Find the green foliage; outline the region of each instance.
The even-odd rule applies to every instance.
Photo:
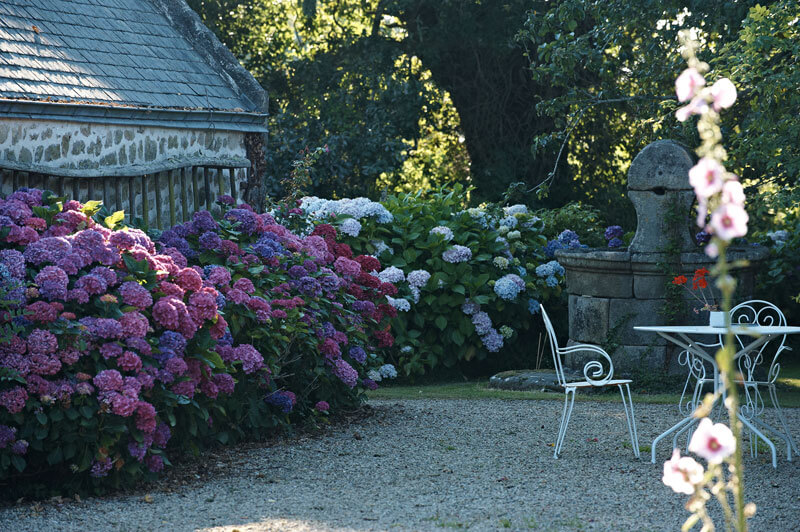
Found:
[[[683,68],[678,51],[677,33],[681,28],[695,27],[706,44],[700,58],[712,63],[711,80],[728,75],[740,91],[737,103],[725,116],[721,125],[729,147],[729,169],[748,180],[750,197],[763,193],[751,219],[755,224],[769,224],[776,213],[772,194],[797,181],[799,160],[796,140],[800,134],[800,114],[791,111],[800,107],[800,69],[795,58],[800,54],[797,23],[800,7],[792,0],[732,2],[689,2],[646,0],[632,3],[621,0],[602,1],[562,0],[542,11],[531,10],[524,29],[517,36],[527,49],[535,81],[548,81],[563,92],[537,103],[538,112],[553,119],[556,127],[534,139],[533,148],[537,153],[555,149],[566,142],[563,170],[550,187],[553,202],[576,196],[586,198],[605,213],[614,212],[619,224],[630,227],[634,218],[628,202],[623,200],[626,171],[633,156],[654,139],[672,138],[691,146],[699,142],[693,127],[677,122],[673,114],[678,105],[674,95],[674,79]],[[776,183],[780,186],[765,191],[764,183]]]
[[[544,301],[560,296],[561,288],[556,278],[554,286],[549,286],[543,276],[536,275],[535,268],[545,261],[541,247],[547,242],[541,233],[541,223],[528,212],[510,215],[516,228],[503,227],[499,220],[509,216],[500,205],[491,204],[484,207],[465,210],[465,197],[471,190],[455,185],[450,191],[438,190],[423,198],[420,193],[390,196],[383,204],[394,217],[391,223],[381,224],[363,220],[360,235],[344,239],[356,253],[377,255],[384,268],[395,266],[407,274],[420,270],[428,272],[431,278],[416,292],[404,283],[398,296],[410,301],[410,310],[399,312],[392,322],[398,366],[406,375],[420,374],[431,369],[452,367],[462,362],[481,361],[491,357],[506,360],[516,355],[530,360],[529,338],[539,330],[540,321],[529,313],[529,299]],[[494,355],[477,332],[472,313],[467,314],[461,306],[468,301],[480,306],[480,311],[488,313],[496,333],[504,324],[509,335],[504,341],[510,345]],[[494,289],[495,283],[506,274],[519,274],[526,288],[514,299],[503,299]],[[471,259],[454,263],[443,260],[443,253],[455,245],[466,246],[471,250]],[[447,227],[454,234],[450,240],[430,230],[442,226]]]
[[[559,208],[537,210],[535,213],[543,222],[542,234],[549,240],[557,238],[560,233],[567,229],[575,231],[580,237],[581,242],[591,247],[606,247],[606,242],[604,236],[605,223],[598,209],[580,202],[571,202]]]
[[[800,319],[798,308],[800,301],[800,247],[800,205],[796,202],[794,208],[789,213],[778,228],[778,232],[772,232],[761,237],[762,244],[771,245],[770,254],[758,278],[759,283],[757,292],[762,298],[774,303],[783,310],[789,324],[797,323]],[[792,342],[796,339],[789,337]],[[797,196],[796,189],[793,195]]]

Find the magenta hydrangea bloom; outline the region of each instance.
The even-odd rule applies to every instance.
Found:
[[[123,379],[120,373],[116,370],[103,370],[96,375],[93,379],[94,385],[102,392],[106,392],[120,390],[123,384]]]
[[[133,306],[142,310],[150,307],[153,303],[152,296],[149,291],[138,283],[131,281],[127,281],[120,286],[119,291],[123,301],[127,305]]]
[[[29,263],[37,265],[47,262],[55,263],[64,258],[72,251],[72,246],[67,238],[61,237],[44,237],[26,247],[24,254],[25,260]]]
[[[17,387],[0,392],[0,405],[6,408],[12,415],[22,411],[25,405],[28,395],[24,388],[17,386]]]
[[[149,323],[146,317],[140,313],[135,311],[126,313],[118,320],[122,328],[123,336],[127,338],[135,337],[144,338],[148,331]]]
[[[131,372],[138,371],[142,368],[142,362],[139,356],[134,353],[130,351],[124,351],[123,354],[116,359],[117,364],[122,370]]]
[[[35,276],[35,281],[39,288],[39,293],[46,299],[51,300],[62,300],[66,299],[67,294],[68,276],[66,272],[57,266],[46,266]]]
[[[333,363],[333,374],[345,384],[351,388],[355,387],[358,382],[358,372],[344,360],[340,358],[336,358]]]
[[[243,344],[235,348],[235,358],[241,362],[243,371],[247,374],[253,373],[258,370],[264,367],[263,357],[251,344]]]
[[[196,291],[202,289],[202,278],[194,269],[188,268],[182,268],[176,277],[176,283],[183,289],[189,291]]]
[[[23,253],[12,249],[0,250],[0,263],[6,266],[11,276],[17,279],[24,279],[25,275],[25,259]]]
[[[47,330],[38,329],[34,329],[27,338],[28,349],[31,353],[40,354],[47,354],[54,353],[58,347],[57,337]]]

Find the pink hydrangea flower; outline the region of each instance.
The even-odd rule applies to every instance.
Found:
[[[703,480],[704,472],[704,468],[691,457],[681,457],[678,449],[674,449],[672,458],[664,464],[662,481],[666,485],[673,489],[676,493],[683,493],[691,496],[695,491],[695,486]]]
[[[695,193],[699,198],[706,198],[722,190],[725,171],[724,167],[713,158],[703,157],[688,172],[690,184],[694,187]]]
[[[712,464],[721,462],[725,458],[733,453],[736,447],[736,441],[729,427],[721,423],[714,424],[709,418],[703,418],[694,433],[688,447],[689,451],[702,457]]]
[[[182,268],[176,277],[176,283],[183,289],[189,291],[198,291],[202,286],[202,278],[193,268]]]
[[[138,338],[144,338],[147,334],[149,326],[148,319],[137,311],[125,313],[119,320],[122,327],[123,335],[127,338],[135,337]]]
[[[241,278],[234,282],[233,287],[234,288],[242,291],[251,296],[255,290],[255,288],[251,280],[246,278]]]
[[[139,356],[134,353],[130,351],[124,351],[121,356],[117,357],[116,361],[118,365],[122,370],[131,372],[138,371],[142,368],[142,362]]]

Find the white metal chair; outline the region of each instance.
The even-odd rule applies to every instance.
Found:
[[[558,458],[563,445],[577,390],[583,388],[617,386],[621,394],[627,420],[629,433],[634,453],[637,459],[640,455],[633,406],[629,385],[632,381],[628,379],[613,379],[613,363],[608,353],[598,346],[587,344],[578,344],[566,347],[559,347],[552,324],[543,306],[541,312],[551,346],[558,383],[565,390],[565,402],[558,434],[554,451],[554,457]],[[583,370],[585,380],[568,382],[565,377],[562,360],[562,355],[584,351],[600,355],[602,360],[591,360],[584,365]],[[607,371],[604,367],[604,361],[607,365]]]
[[[737,378],[736,382],[744,387],[744,396],[739,414],[747,421],[780,437],[787,444],[787,460],[792,462],[792,452],[799,454],[798,448],[792,437],[784,414],[779,404],[775,383],[779,375],[780,365],[778,359],[781,353],[791,349],[785,345],[786,336],[782,335],[763,344],[759,349],[742,355],[737,361],[737,369],[742,378]],[[731,309],[731,325],[785,326],[787,323],[785,317],[779,308],[770,302],[762,300],[750,300],[739,304]],[[702,388],[707,383],[713,383],[718,379],[717,375],[709,377],[700,358],[683,351],[679,356],[679,362],[689,365],[690,373],[684,388],[684,397],[690,387],[690,381],[694,379],[695,383],[691,400],[686,401],[687,408],[695,408],[702,400]],[[769,425],[762,419],[765,403],[761,392],[761,388],[766,388],[782,428],[782,432]],[[769,447],[772,455],[773,466],[777,466],[774,445],[755,427],[746,425],[750,432],[751,454],[756,456],[758,447],[758,438],[762,439]],[[741,349],[753,338],[745,335],[740,335],[735,338]],[[720,335],[716,344],[701,344],[707,347],[721,347],[724,337]]]

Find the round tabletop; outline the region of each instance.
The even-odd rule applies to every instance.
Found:
[[[678,325],[659,325],[657,326],[638,326],[632,327],[636,330],[646,332],[656,332],[682,334],[715,335],[725,334],[725,327],[698,326]],[[746,325],[732,325],[732,333],[737,334],[770,335],[795,334],[800,333],[800,327],[794,326],[772,326]]]

